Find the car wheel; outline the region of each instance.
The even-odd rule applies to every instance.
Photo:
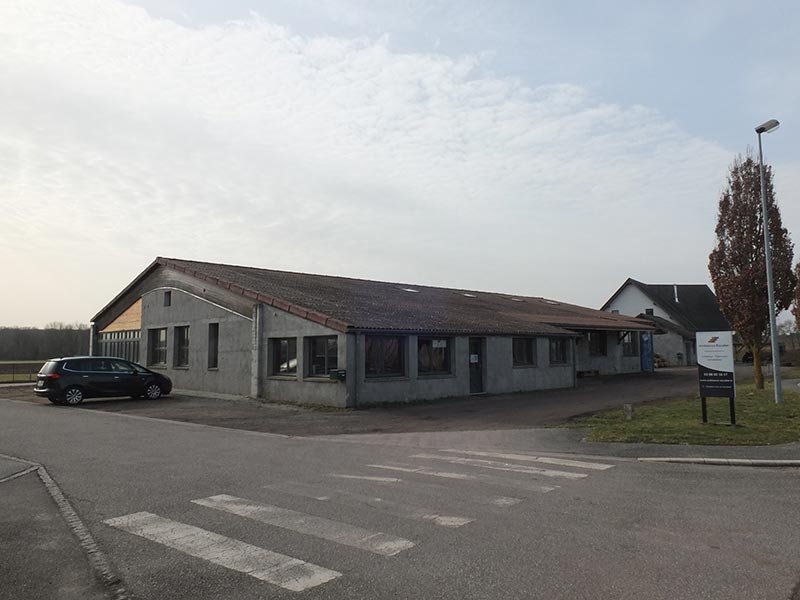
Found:
[[[52,396],[47,399],[52,403],[58,405],[62,405],[63,403],[61,398],[59,397],[52,397]]]
[[[162,390],[161,386],[157,383],[151,383],[146,386],[145,393],[146,398],[151,399],[156,399],[160,398],[162,394]]]
[[[63,395],[61,400],[63,404],[70,405],[77,405],[81,403],[84,399],[84,392],[80,387],[76,386],[70,386],[64,390]]]

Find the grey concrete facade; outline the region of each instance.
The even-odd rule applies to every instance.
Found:
[[[409,332],[390,332],[402,338],[403,374],[388,376],[366,375],[366,338],[381,332],[355,331],[306,314],[280,305],[270,305],[238,288],[212,285],[170,268],[158,266],[140,277],[97,315],[94,333],[111,323],[133,303],[142,300],[139,362],[170,376],[176,389],[247,396],[266,400],[347,408],[369,405],[464,396],[470,394],[470,336],[443,333],[424,336],[448,340],[449,372],[432,374],[419,373],[418,334]],[[577,372],[589,370],[604,374],[640,372],[640,356],[624,357],[618,331],[607,331],[607,353],[603,356],[590,355],[585,338],[562,336],[568,347],[566,363],[550,364],[550,338],[544,335],[535,338],[535,359],[532,365],[514,366],[513,335],[472,336],[482,339],[481,392],[491,394],[511,393],[576,386]],[[345,372],[344,379],[310,375],[310,348],[314,337],[333,337],[336,341],[336,370]],[[289,372],[276,372],[276,342],[288,338],[296,345],[296,356],[291,356]],[[176,328],[188,327],[189,337],[187,364],[176,365]],[[166,329],[166,353],[153,365],[151,330]],[[218,365],[209,367],[209,325],[218,324]],[[165,302],[164,293],[170,293],[170,303]]]
[[[694,340],[689,341],[680,334],[673,331],[667,331],[666,333],[660,334],[654,336],[654,352],[662,357],[666,362],[668,366],[686,366],[696,364],[696,357],[694,353]]]
[[[606,375],[641,372],[640,346],[637,342],[637,353],[633,356],[625,356],[623,352],[623,346],[620,342],[620,331],[607,331],[606,336],[606,343],[605,354],[594,354],[590,352],[589,344],[586,338],[578,338],[576,343],[577,361],[577,368],[579,372],[589,372]]]
[[[139,362],[170,377],[175,388],[241,395],[250,394],[251,374],[251,350],[249,342],[252,330],[252,319],[176,288],[158,287],[142,295],[142,341]],[[159,365],[150,365],[148,358],[151,347],[149,331],[162,328],[167,330],[166,363]],[[189,326],[189,358],[187,367],[175,367],[175,327]],[[218,367],[208,368],[208,343],[209,327],[211,323],[219,323],[218,350]],[[169,290],[171,298],[170,306],[164,306],[164,294]]]

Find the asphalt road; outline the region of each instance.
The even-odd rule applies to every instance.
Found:
[[[800,481],[796,470],[648,464],[606,457],[552,456],[545,463],[530,432],[508,431],[492,436],[477,431],[451,434],[445,447],[432,447],[419,432],[408,445],[359,442],[358,436],[336,439],[290,437],[13,401],[0,401],[0,452],[43,464],[81,517],[133,597],[144,599],[277,598],[384,599],[584,598],[599,599],[789,599],[800,574]],[[0,514],[0,538],[6,542],[0,572],[4,598],[42,598],[41,587],[20,585],[70,567],[68,562],[37,561],[36,554],[13,551],[13,540],[25,545],[24,507],[12,501]]]

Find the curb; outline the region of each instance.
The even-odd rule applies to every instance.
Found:
[[[800,467],[800,460],[788,459],[748,459],[702,458],[680,457],[640,457],[637,461],[644,462],[655,462],[710,465],[725,466],[773,467]]]

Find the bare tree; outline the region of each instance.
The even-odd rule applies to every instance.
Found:
[[[737,156],[730,168],[727,185],[720,198],[716,231],[716,245],[709,257],[709,272],[723,313],[753,355],[755,381],[758,388],[763,389],[764,383],[761,369],[760,352],[767,338],[769,317],[764,245],[764,235],[761,205],[759,167],[749,150],[746,157]],[[776,315],[789,307],[792,301],[797,280],[792,269],[793,247],[787,229],[783,227],[780,212],[775,200],[772,167],[765,165],[766,194],[776,307]]]

